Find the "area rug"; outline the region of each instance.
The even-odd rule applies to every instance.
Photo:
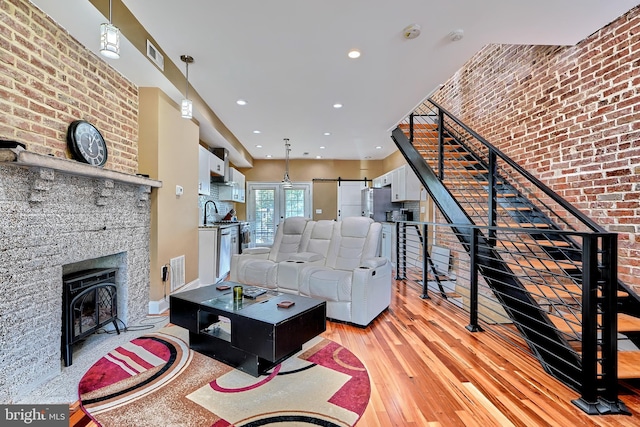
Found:
[[[157,332],[140,337],[111,351],[92,366],[85,374],[79,383],[79,397],[85,412],[103,427],[151,426],[158,427],[181,426],[187,427],[268,426],[353,426],[363,414],[370,397],[370,384],[368,374],[360,360],[344,347],[330,340],[318,337],[306,343],[302,350],[271,370],[268,374],[257,378],[189,349],[187,331],[175,326],[168,326]]]

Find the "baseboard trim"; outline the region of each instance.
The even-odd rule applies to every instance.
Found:
[[[149,302],[148,314],[152,315],[156,315],[161,314],[169,310],[169,298],[168,296],[159,300]],[[171,293],[176,293],[199,288],[201,285],[199,279],[197,279],[179,288]]]
[[[163,299],[155,301],[150,301],[148,310],[149,314],[153,315],[157,315],[162,313],[168,310],[169,308],[168,296],[167,299]]]

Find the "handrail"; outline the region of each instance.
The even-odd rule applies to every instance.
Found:
[[[440,110],[440,111],[457,124],[478,141],[491,151],[492,151],[504,161],[562,207],[581,221],[585,225],[594,231],[601,232],[606,232],[606,230],[593,221],[588,217],[569,203],[539,180],[524,169],[512,159],[491,144],[448,111],[430,98],[427,100]]]

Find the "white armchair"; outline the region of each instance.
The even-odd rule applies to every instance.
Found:
[[[322,265],[307,265],[300,269],[299,276],[299,294],[327,301],[327,317],[364,326],[368,325],[376,316],[389,306],[391,299],[391,265],[386,258],[378,257],[378,253],[382,226],[371,219],[363,217],[350,217],[336,223],[327,256]]]
[[[241,283],[256,285],[271,288],[276,288],[276,276],[278,263],[286,260],[297,253],[309,219],[302,217],[291,217],[285,219],[277,228],[273,244],[269,247],[257,247],[244,250],[242,254],[234,254],[231,261],[230,280]],[[309,234],[311,229],[306,230]]]

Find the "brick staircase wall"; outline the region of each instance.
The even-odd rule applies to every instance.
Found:
[[[556,192],[609,231],[619,233],[619,278],[640,291],[640,129],[640,101],[638,68],[640,64],[640,7],[636,7],[574,46],[552,46],[488,45],[471,58],[432,98],[438,102]]]

